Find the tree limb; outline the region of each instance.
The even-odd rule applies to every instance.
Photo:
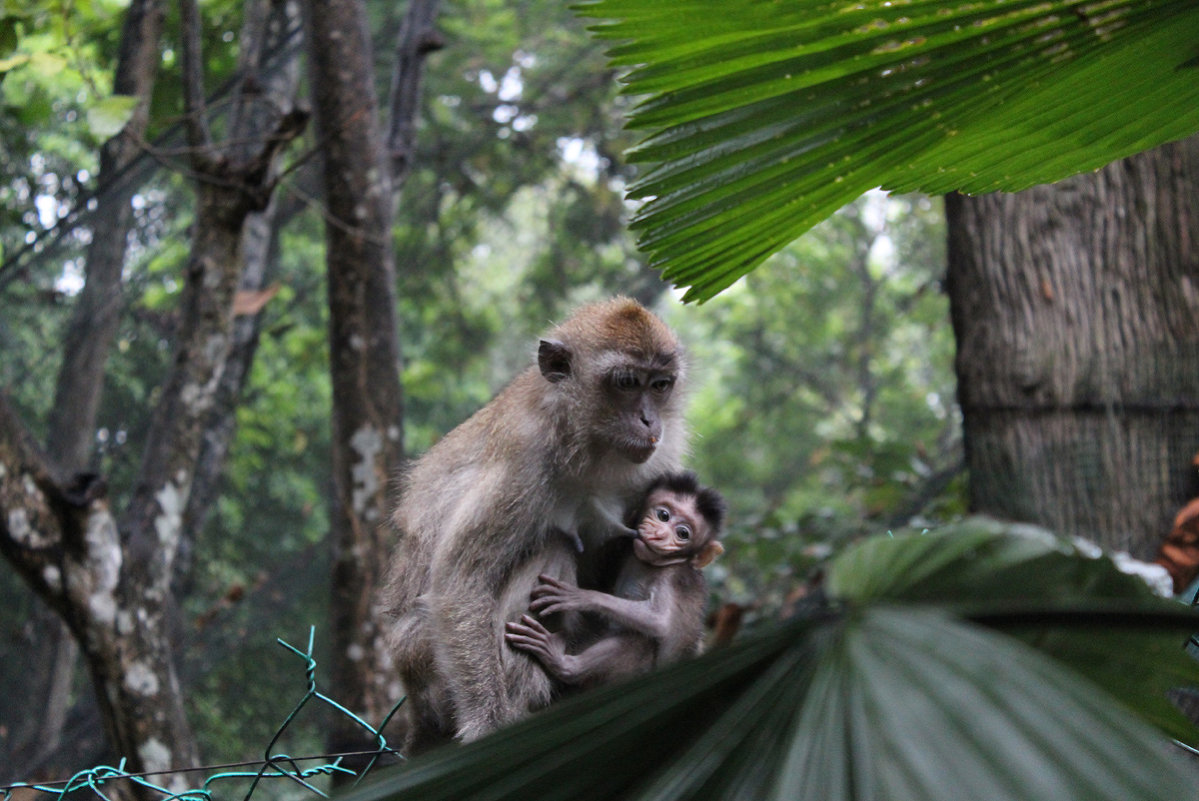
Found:
[[[203,83],[203,67],[200,32],[201,28],[200,16],[196,0],[180,0],[183,92],[185,109],[184,121],[188,142],[192,150],[191,157],[194,165],[198,159],[208,157],[212,152],[212,140],[207,121],[207,111]]]
[[[122,275],[132,215],[130,202],[134,189],[133,182],[118,180],[141,155],[139,142],[143,140],[148,122],[148,107],[157,72],[160,38],[164,14],[161,0],[134,0],[125,15],[113,93],[138,97],[137,109],[123,130],[105,143],[101,150],[99,182],[112,190],[97,194],[95,215],[86,260],[86,281],[73,308],[64,341],[62,363],[48,420],[47,453],[58,469],[68,473],[86,468],[90,457],[108,353],[116,333],[124,303]]]
[[[444,39],[435,27],[439,0],[411,0],[397,38],[389,101],[390,121],[387,144],[392,165],[393,189],[402,186],[412,165],[415,145],[416,119],[420,104],[420,96],[426,56],[444,47]]]

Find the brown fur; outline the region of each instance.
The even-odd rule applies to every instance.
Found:
[[[654,477],[677,468],[686,445],[681,411],[685,361],[673,332],[636,302],[622,298],[583,307],[542,340],[542,363],[523,372],[482,409],[443,438],[402,478],[401,499],[392,519],[399,536],[384,601],[397,618],[392,637],[398,667],[409,694],[409,751],[421,750],[454,735],[469,741],[550,702],[551,681],[533,659],[504,645],[504,623],[520,616],[541,572],[573,583],[576,573],[575,553],[567,540],[551,531],[579,531],[585,540],[599,536],[595,508],[621,510]],[[653,399],[661,421],[660,442],[640,464],[628,455],[644,443],[629,432],[630,402],[611,388],[610,372],[634,365],[660,370],[668,360],[675,375],[674,390]]]

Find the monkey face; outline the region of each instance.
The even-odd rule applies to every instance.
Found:
[[[663,413],[668,410],[676,381],[676,373],[667,367],[657,368],[648,367],[632,359],[626,359],[605,374],[603,380],[603,391],[609,410],[609,422],[603,437],[623,457],[636,464],[644,463],[651,457],[663,438]]]
[[[555,387],[553,395],[564,408],[561,418],[573,442],[585,443],[592,457],[612,454],[637,466],[648,462],[661,447],[665,431],[681,441],[670,443],[672,460],[682,448],[683,430],[675,386],[684,382],[685,359],[677,339],[666,325],[635,301],[625,298],[585,306],[538,342],[538,366],[542,377]]]
[[[694,497],[665,490],[656,490],[648,497],[646,511],[638,527],[638,536],[633,545],[635,555],[643,562],[657,566],[680,563],[688,560],[705,549],[711,538],[710,528],[697,509]]]

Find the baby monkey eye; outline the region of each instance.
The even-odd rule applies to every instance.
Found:
[[[614,382],[617,388],[625,390],[633,389],[638,387],[640,382],[637,376],[632,373],[620,373],[615,378]]]
[[[691,536],[691,532],[689,528],[685,526],[680,526],[676,528],[676,536],[681,540],[685,541],[689,540]]]
[[[669,510],[664,507],[659,507],[654,510],[654,514],[657,519],[662,522],[668,522],[671,518]]]

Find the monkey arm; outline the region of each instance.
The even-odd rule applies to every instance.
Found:
[[[540,615],[568,611],[582,611],[598,613],[626,628],[647,636],[656,641],[662,641],[671,633],[673,626],[673,613],[677,606],[674,602],[671,583],[667,581],[655,581],[646,600],[633,600],[597,591],[582,589],[542,574],[539,585],[534,589],[530,609]]]
[[[564,678],[560,679],[565,683],[585,685],[602,684],[623,676],[627,676],[646,671],[655,665],[655,649],[653,641],[639,634],[623,633],[609,636],[601,639],[571,658],[571,663],[573,682]]]
[[[602,683],[619,676],[632,674],[652,667],[654,662],[654,649],[652,643],[643,637],[631,634],[618,634],[602,638],[578,654],[566,654],[565,639],[562,635],[550,633],[538,620],[525,614],[519,623],[513,622],[506,624],[505,640],[513,647],[526,651],[539,660],[549,674],[561,682],[570,686]]]
[[[482,520],[457,530],[455,538],[434,554],[430,579],[428,627],[433,634],[433,657],[437,674],[443,676],[455,719],[454,724],[459,740],[470,741],[517,717],[519,713],[510,702],[506,690],[500,649],[489,644],[496,640],[497,617],[506,575],[512,571],[510,554],[520,551],[501,540],[508,531],[502,525],[489,530]]]
[[[484,586],[479,581],[464,577],[454,593],[437,592],[436,584],[430,604],[429,627],[436,632],[433,654],[437,674],[443,676],[454,713],[457,737],[466,741],[476,739],[514,716],[508,705],[502,686],[503,669],[499,656],[492,648],[479,644],[491,641],[490,624],[495,605],[495,588]]]
[[[621,626],[644,635],[657,642],[665,640],[671,633],[673,626],[673,613],[675,606],[668,597],[670,593],[664,588],[655,588],[648,599],[639,601],[595,591],[588,591],[587,605],[582,609],[601,614]]]

